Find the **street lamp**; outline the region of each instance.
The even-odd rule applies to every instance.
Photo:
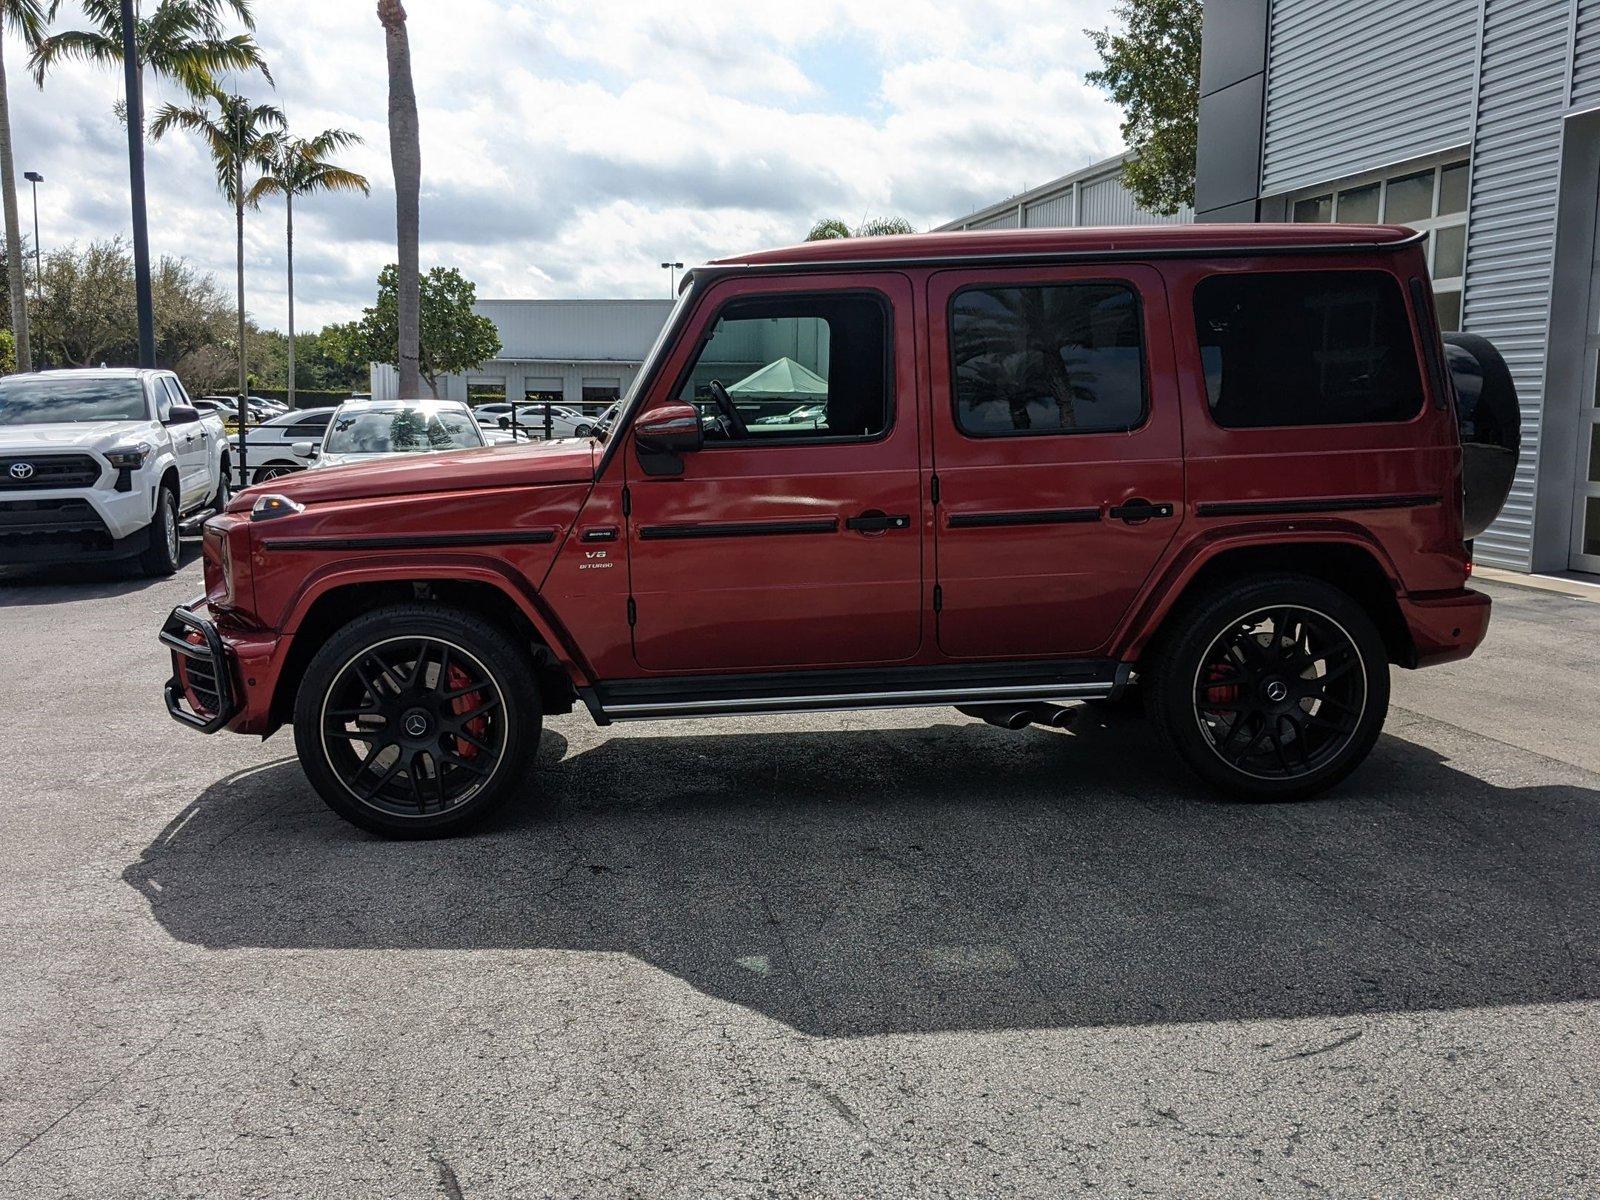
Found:
[[[34,171],[26,171],[24,178],[32,184],[33,210],[35,230],[36,284],[36,299],[42,302],[42,260],[41,256],[37,190],[39,184],[45,181],[43,175]]]
[[[660,265],[662,269],[669,269],[669,297],[676,296],[676,281],[675,279],[676,271],[684,267],[684,262],[662,262]]]

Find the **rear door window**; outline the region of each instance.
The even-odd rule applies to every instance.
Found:
[[[1194,310],[1210,411],[1219,425],[1231,429],[1403,422],[1415,417],[1423,405],[1423,389],[1411,326],[1398,279],[1375,270],[1231,274],[1207,277],[1195,287]]]
[[[956,424],[963,434],[976,437],[1117,432],[1133,429],[1144,421],[1146,395],[1139,304],[1133,288],[1117,282],[1084,282],[1051,285],[967,288],[952,298],[950,319]]]

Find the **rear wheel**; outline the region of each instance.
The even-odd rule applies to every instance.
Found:
[[[158,490],[156,506],[148,532],[149,543],[140,556],[140,567],[144,574],[152,576],[170,576],[178,570],[180,557],[178,497],[173,487],[164,485]]]
[[[541,713],[528,655],[500,629],[468,611],[428,605],[396,605],[364,614],[339,631],[312,658],[297,693],[294,724],[297,751],[309,779],[334,812],[364,829],[395,839],[453,834],[484,818],[518,790],[532,762],[540,737]]]
[[[1187,607],[1164,637],[1144,686],[1147,710],[1160,735],[1198,776],[1227,794],[1246,800],[1289,800],[1313,795],[1337,784],[1364,760],[1381,732],[1389,701],[1388,659],[1382,639],[1363,609],[1345,593],[1315,578],[1281,575],[1238,583],[1209,594]]]
[[[283,465],[268,465],[257,469],[254,473],[254,483],[260,483],[293,473],[294,468]]]

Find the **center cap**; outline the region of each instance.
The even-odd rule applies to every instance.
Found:
[[[404,733],[411,738],[419,739],[425,737],[429,732],[432,726],[431,718],[427,713],[419,709],[413,709],[403,716],[401,724]]]
[[[1289,697],[1289,688],[1287,683],[1279,679],[1271,679],[1264,684],[1263,691],[1266,698],[1273,703],[1281,703]]]

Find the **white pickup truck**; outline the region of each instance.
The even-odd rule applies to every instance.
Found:
[[[230,490],[231,453],[220,417],[198,413],[178,378],[171,371],[103,368],[14,375],[0,379],[0,564],[51,564],[137,557],[145,574],[169,575],[178,568],[180,523],[226,505]]]

